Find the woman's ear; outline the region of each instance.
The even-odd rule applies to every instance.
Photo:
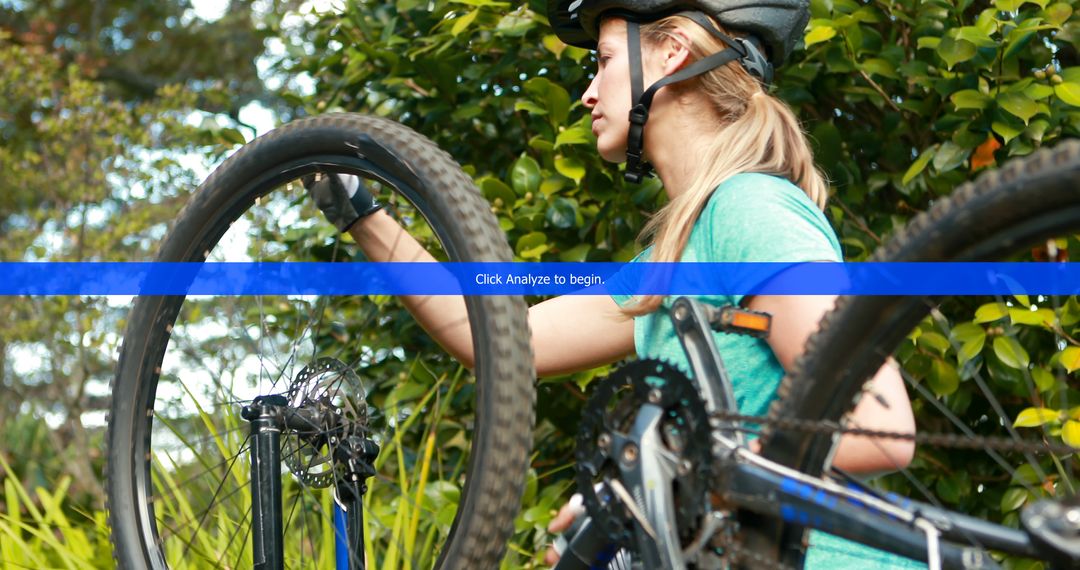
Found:
[[[663,48],[662,53],[663,59],[662,66],[663,74],[667,76],[672,74],[690,63],[690,51],[688,47],[690,44],[690,39],[682,30],[676,27],[671,31],[671,35],[667,37],[663,43]]]

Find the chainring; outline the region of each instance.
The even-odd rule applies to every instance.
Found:
[[[317,488],[327,488],[334,483],[334,469],[333,450],[334,442],[349,435],[366,433],[368,425],[368,414],[365,389],[354,371],[344,363],[336,359],[323,357],[316,360],[301,370],[292,381],[285,395],[291,408],[298,410],[313,409],[325,420],[316,429],[303,433],[293,430],[283,432],[283,458],[290,471],[305,485]]]
[[[675,456],[680,466],[675,482],[675,502],[680,538],[686,545],[696,534],[708,507],[708,489],[712,460],[709,416],[695,383],[673,366],[659,360],[645,359],[628,363],[594,384],[592,395],[584,409],[577,438],[576,463],[577,486],[589,514],[603,531],[610,542],[626,546],[630,544],[634,522],[630,512],[617,497],[611,494],[609,485],[598,488],[596,484],[619,478],[618,453],[610,442],[627,436],[642,405],[651,404],[662,407],[665,417],[661,424],[661,438],[668,452]]]

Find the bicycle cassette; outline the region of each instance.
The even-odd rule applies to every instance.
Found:
[[[635,519],[634,512],[643,512],[640,498],[635,497],[636,506],[623,503],[626,494],[611,493],[611,481],[620,478],[619,462],[636,449],[628,436],[643,405],[649,404],[661,407],[663,414],[659,426],[665,456],[671,458],[677,467],[673,492],[680,540],[686,545],[696,535],[708,504],[708,487],[712,458],[709,418],[695,383],[674,367],[661,361],[647,359],[628,363],[594,385],[593,393],[585,407],[577,439],[576,464],[577,484],[589,514],[611,542],[629,545]]]
[[[329,487],[334,481],[334,466],[333,449],[337,441],[350,435],[366,433],[368,425],[368,416],[364,389],[356,373],[343,362],[330,358],[320,358],[302,369],[291,383],[285,395],[291,408],[295,410],[307,409],[316,412],[311,416],[321,418],[319,424],[304,432],[289,429],[283,433],[283,459],[290,470],[300,481],[309,486],[319,488]]]

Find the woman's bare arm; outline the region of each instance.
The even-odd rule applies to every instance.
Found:
[[[759,296],[750,300],[749,308],[770,313],[773,319],[769,343],[784,369],[791,370],[797,357],[804,351],[807,338],[818,328],[819,321],[835,304],[835,296]],[[856,407],[851,418],[851,425],[863,428],[906,433],[915,433],[915,425],[909,399],[896,363],[891,358],[879,370],[870,382],[868,389],[887,403],[887,408],[875,397],[863,397]],[[875,439],[864,437],[842,436],[833,460],[834,466],[856,473],[867,473],[896,470],[909,464],[914,453],[914,442],[891,439]],[[830,394],[821,394],[814,397],[829,398]]]
[[[585,296],[568,295],[547,300],[530,308],[528,317],[538,376],[549,376],[586,369],[617,360],[633,352],[633,320],[621,313],[616,303],[607,295]],[[474,365],[472,342],[464,299],[459,296],[412,296],[400,296],[407,308],[428,333],[453,356],[470,368]],[[435,262],[434,258],[385,211],[379,211],[356,222],[349,231],[369,259],[380,262]]]

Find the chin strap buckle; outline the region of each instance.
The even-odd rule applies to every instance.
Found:
[[[630,125],[627,140],[627,166],[623,177],[630,183],[641,183],[644,178],[650,175],[651,166],[643,160],[643,130],[648,118],[649,113],[647,108],[644,104],[638,103],[631,110],[629,114]]]

